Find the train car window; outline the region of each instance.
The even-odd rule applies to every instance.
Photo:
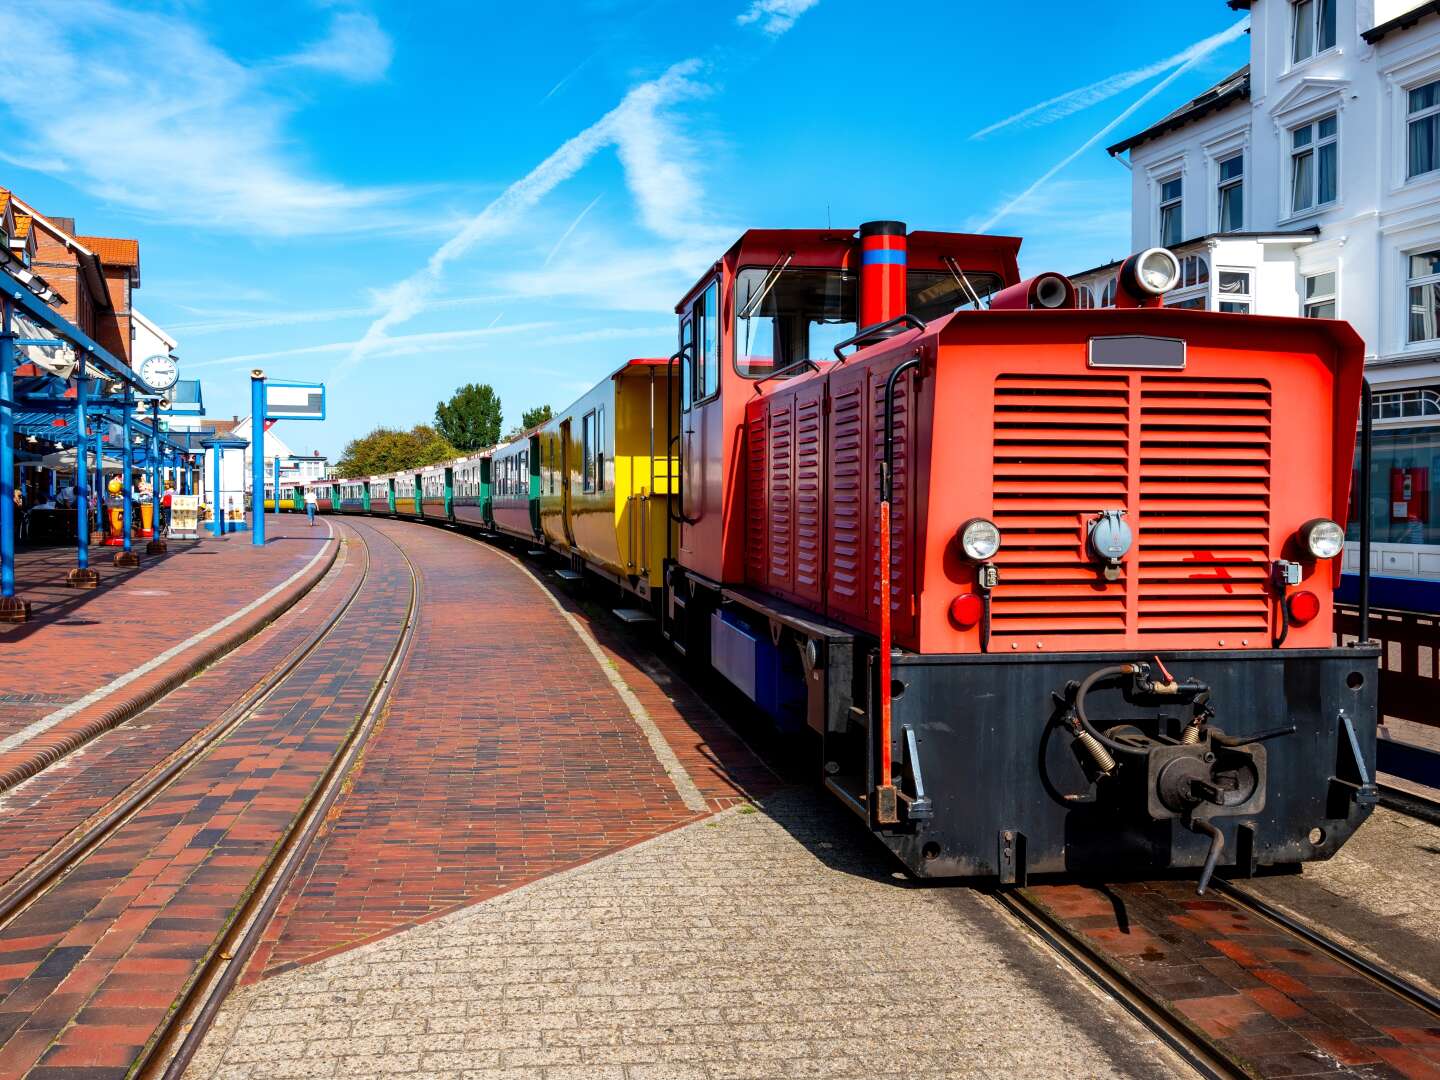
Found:
[[[606,456],[605,451],[606,444],[604,411],[603,407],[597,410],[596,419],[596,491],[604,491],[606,486],[605,465]]]
[[[588,492],[595,491],[596,413],[592,411],[585,414],[582,420],[582,469],[583,491]]]
[[[997,274],[986,272],[963,271],[964,285],[956,274],[948,270],[911,270],[907,275],[907,310],[926,323],[956,310],[975,309],[975,295],[983,301],[1003,287],[1003,279]]]
[[[712,282],[703,295],[700,317],[700,341],[697,384],[704,399],[712,397],[718,392],[719,384],[719,289],[718,282]]]
[[[680,362],[682,374],[681,403],[687,408],[695,401],[694,388],[696,384],[694,369],[696,359],[693,350],[694,337],[693,326],[694,320],[693,310],[682,318],[680,344],[682,353]]]
[[[794,269],[782,271],[777,276],[763,268],[746,268],[736,276],[735,369],[745,378],[761,378],[805,360],[833,360],[832,345],[856,333],[856,276],[847,271]]]

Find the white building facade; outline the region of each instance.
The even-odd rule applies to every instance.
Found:
[[[1230,7],[1251,11],[1251,64],[1148,128],[1109,149],[1132,170],[1132,250],[1167,245],[1182,259],[1182,283],[1165,302],[1214,310],[1348,319],[1365,342],[1368,374],[1375,392],[1376,450],[1372,478],[1373,568],[1379,575],[1440,580],[1440,4],[1400,0],[1230,0]],[[1074,275],[1084,301],[1105,304],[1113,294],[1116,263]],[[1346,565],[1355,567],[1353,544]]]
[[[307,483],[321,480],[325,477],[327,458],[318,454],[297,455],[277,433],[277,425],[273,425],[262,433],[267,497],[271,494],[276,457],[280,459],[282,485]],[[231,450],[224,452],[221,462],[220,487],[222,503],[231,499],[236,507],[245,506],[251,489],[252,448],[251,419],[247,417],[237,421],[229,433],[250,443],[244,450]],[[205,452],[204,475],[204,490],[213,485],[215,450]]]

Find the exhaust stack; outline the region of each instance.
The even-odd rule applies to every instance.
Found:
[[[905,314],[907,309],[907,226],[900,221],[873,221],[860,225],[859,329],[863,329]]]

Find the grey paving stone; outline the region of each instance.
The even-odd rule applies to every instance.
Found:
[[[817,793],[790,790],[769,800],[761,814],[733,811],[361,948],[244,988],[231,997],[190,1071],[193,1077],[428,1076],[482,1080],[684,1080],[990,1076],[1181,1077],[1190,1073],[1131,1020],[1025,936],[982,896],[968,890],[920,887],[897,877],[872,840]]]

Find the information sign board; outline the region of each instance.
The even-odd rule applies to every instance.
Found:
[[[325,420],[325,388],[322,383],[290,382],[265,380],[265,420]]]
[[[174,539],[195,539],[198,535],[199,496],[192,494],[171,494],[171,522],[169,536]]]

